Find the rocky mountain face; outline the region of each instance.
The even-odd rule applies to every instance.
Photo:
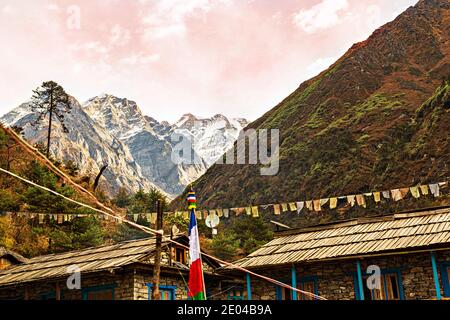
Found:
[[[229,207],[301,200],[368,192],[449,179],[450,147],[449,143],[450,123],[448,84],[450,72],[450,3],[446,0],[422,0],[389,23],[376,30],[367,40],[354,45],[328,69],[304,83],[283,101],[247,127],[255,129],[279,129],[280,140],[279,159],[279,172],[274,176],[261,176],[260,171],[261,165],[215,164],[199,179],[194,183],[200,207],[224,206]],[[181,196],[172,203],[172,207],[182,207],[184,203]]]
[[[246,123],[243,119],[231,119],[218,115],[210,119],[196,119],[191,127],[183,121],[184,116],[174,124],[160,122],[143,114],[135,102],[127,99],[104,94],[90,99],[81,106],[75,99],[71,97],[73,109],[65,118],[69,133],[65,134],[57,121],[54,122],[51,152],[54,157],[63,161],[72,160],[80,167],[82,174],[96,174],[104,163],[108,164],[102,183],[110,195],[116,192],[122,187],[134,191],[155,187],[172,197],[178,194],[191,182],[199,177],[226,149],[232,145],[239,132]],[[25,103],[1,118],[1,122],[8,126],[19,126],[24,128],[24,136],[34,143],[45,140],[47,128],[45,122],[38,126],[29,125],[37,116],[31,110],[29,103]],[[181,135],[198,138],[192,146],[192,152],[200,160],[195,163],[176,163],[171,159],[172,152],[176,143],[172,142],[171,135],[179,130]],[[216,124],[220,121],[224,122],[222,129]],[[195,148],[197,142],[200,147]]]
[[[72,110],[65,117],[65,123],[69,133],[64,133],[59,121],[54,121],[52,128],[51,153],[55,159],[62,161],[73,160],[78,166],[82,173],[95,178],[103,164],[109,164],[104,172],[101,180],[101,184],[107,192],[113,193],[122,187],[132,190],[145,189],[156,186],[143,177],[141,168],[134,159],[127,146],[97,123],[86,114],[77,100],[72,97],[70,99]],[[9,126],[18,126],[24,129],[24,135],[31,143],[44,142],[47,136],[46,120],[35,126],[31,125],[37,119],[37,114],[33,113],[29,103],[24,103],[1,118],[1,122]]]

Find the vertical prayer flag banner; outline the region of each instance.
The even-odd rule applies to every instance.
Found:
[[[188,286],[188,298],[194,300],[206,300],[203,271],[201,258],[199,238],[198,228],[195,213],[194,208],[191,207],[190,219],[189,228],[189,246],[190,264],[190,268]],[[195,199],[195,193],[194,196]]]
[[[189,210],[193,209],[196,209],[196,197],[194,192],[192,191],[190,191],[187,196],[188,208]]]

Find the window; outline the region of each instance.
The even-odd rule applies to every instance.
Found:
[[[243,291],[242,289],[233,289],[228,292],[228,300],[244,300],[244,296]]]
[[[291,290],[287,288],[283,287],[276,286],[276,294],[277,300],[291,300]]]
[[[450,298],[450,260],[449,262],[445,262],[440,264],[441,279],[442,279],[444,295],[446,298]]]
[[[367,285],[368,276],[363,274],[363,280],[364,300],[403,300],[403,293],[401,277],[401,272],[397,271],[381,270],[380,287],[379,289],[370,289]],[[360,296],[359,292],[359,288],[357,276],[355,278],[355,285],[357,297]]]
[[[300,290],[309,292],[313,293],[317,295],[318,293],[318,282],[316,276],[307,276],[301,278],[297,280],[297,288]],[[290,289],[283,287],[276,286],[276,294],[277,300],[292,300],[292,293]],[[314,300],[314,298],[309,295],[307,295],[297,292],[297,300]],[[290,284],[291,282],[286,279],[283,283]]]
[[[306,277],[297,282],[297,288],[303,291],[309,292],[318,295],[317,281],[316,277]],[[310,295],[303,294],[298,292],[297,295],[298,300],[315,300],[313,299],[315,298]]]
[[[161,296],[161,300],[176,300],[176,286],[169,286],[161,285],[160,284],[159,289]],[[147,284],[148,290],[148,300],[151,300],[153,284],[149,283]]]
[[[109,285],[99,286],[82,289],[82,294],[83,300],[114,300],[115,296],[115,284],[111,284]]]
[[[182,248],[175,248],[175,261],[176,261],[183,264],[187,264],[186,253],[186,249]]]

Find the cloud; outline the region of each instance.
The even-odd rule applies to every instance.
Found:
[[[324,58],[319,58],[309,65],[307,66],[306,71],[306,78],[308,79],[317,75],[332,65],[337,59],[337,57],[326,57]]]
[[[111,49],[108,47],[102,44],[98,41],[87,41],[89,42],[79,43],[75,43],[68,45],[68,48],[69,52],[74,53],[85,55],[97,59],[104,59],[108,57]]]
[[[130,31],[121,27],[118,23],[111,29],[111,35],[109,39],[111,44],[121,46],[125,45],[129,42],[131,38]]]
[[[48,10],[51,11],[60,11],[60,9],[58,5],[54,4],[49,4],[47,7]]]
[[[322,0],[321,2],[306,10],[302,9],[294,15],[294,23],[300,28],[306,32],[310,34],[314,33],[319,30],[327,29],[339,23],[340,19],[338,12],[348,7],[348,3],[347,0]]]
[[[13,7],[9,5],[5,5],[4,7],[3,5],[2,11],[1,9],[2,13],[6,14],[9,14],[13,12]]]
[[[138,52],[140,53],[130,55],[130,56],[120,59],[120,63],[127,65],[136,65],[140,64],[143,65],[152,63],[156,62],[160,60],[160,55],[158,54],[147,54],[147,55],[142,52]]]
[[[150,8],[149,14],[143,17],[143,22],[148,28],[146,33],[146,37],[151,38],[164,38],[170,36],[180,36],[184,34],[187,29],[185,24],[185,20],[187,16],[199,13],[203,14],[211,10],[211,9],[215,4],[222,3],[229,5],[232,0],[165,0],[163,1],[158,1],[155,7]],[[141,3],[146,3],[146,0],[141,0]]]

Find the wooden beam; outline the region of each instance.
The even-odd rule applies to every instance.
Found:
[[[152,296],[152,300],[161,300],[161,297],[159,289],[160,277],[161,264],[162,240],[162,235],[157,233],[156,238],[156,245],[154,262],[153,277]],[[157,211],[156,228],[159,232],[163,230],[163,205],[161,200],[157,200]]]
[[[55,299],[59,301],[60,299],[61,301],[61,292],[59,284],[59,282],[56,282],[55,289]]]

